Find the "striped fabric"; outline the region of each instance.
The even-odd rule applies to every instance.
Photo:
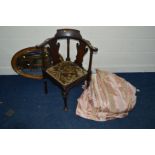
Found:
[[[104,71],[97,69],[95,74],[92,76],[92,80],[89,88],[84,90],[83,94],[81,96],[78,100],[78,106],[77,104],[76,114],[84,118],[85,118],[97,121],[102,121],[111,120],[117,118],[122,118],[126,116],[127,116],[129,111],[132,110],[135,105],[136,101],[136,88],[124,79],[114,74]]]

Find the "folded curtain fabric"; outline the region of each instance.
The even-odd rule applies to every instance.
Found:
[[[117,118],[122,118],[128,115],[128,112],[133,109],[136,103],[136,89],[134,86],[124,79],[120,77],[115,74],[111,73],[110,72],[97,69],[95,74],[92,75],[92,79],[89,88],[84,90],[84,91],[78,100],[77,108],[76,110],[76,114],[84,118],[97,121],[102,121],[111,120]]]

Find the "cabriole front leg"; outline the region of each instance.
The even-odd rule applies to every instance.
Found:
[[[67,96],[68,98],[68,90],[63,90],[62,93],[64,101],[64,111],[68,111]]]

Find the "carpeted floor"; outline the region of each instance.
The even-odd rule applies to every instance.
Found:
[[[63,112],[63,102],[60,90],[57,86],[53,85],[49,80],[48,82],[49,94],[45,96],[43,89],[43,80],[38,80],[28,79],[18,76],[0,76],[0,128],[5,129],[61,129],[97,129],[95,128],[104,129],[140,129],[155,128],[155,73],[123,73],[121,74],[117,74],[123,77],[137,87],[141,91],[136,95],[138,96],[136,105],[134,109],[126,118],[113,120],[105,122],[98,122],[87,120],[75,115],[76,105],[77,104],[76,100],[80,95],[82,91],[81,85],[78,86],[71,90],[68,101],[69,103],[69,112]]]

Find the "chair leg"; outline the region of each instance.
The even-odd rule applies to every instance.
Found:
[[[63,95],[64,103],[64,111],[68,111],[68,107],[67,100],[68,92],[65,90],[63,90],[62,95]]]
[[[91,77],[90,73],[87,78],[87,89],[90,85]]]
[[[49,94],[48,93],[47,81],[44,81],[44,88],[45,94]]]

